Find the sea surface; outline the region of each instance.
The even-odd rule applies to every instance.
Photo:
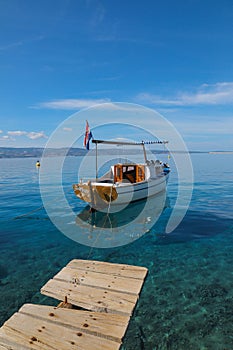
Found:
[[[233,350],[233,154],[206,154],[191,154],[194,172],[194,186],[192,198],[189,208],[181,224],[172,233],[166,234],[165,228],[174,206],[177,194],[177,173],[172,169],[168,185],[165,207],[156,223],[147,230],[137,224],[137,237],[132,230],[128,244],[104,248],[96,247],[92,241],[89,247],[72,240],[59,231],[50,219],[44,208],[39,187],[39,170],[35,167],[36,159],[32,158],[12,159],[0,159],[0,203],[1,207],[0,222],[0,325],[25,303],[36,303],[56,305],[57,301],[41,295],[40,288],[73,258],[100,260],[109,262],[135,264],[147,267],[149,272],[122,345],[122,350]],[[74,196],[71,185],[77,181],[77,168],[82,159],[78,157],[67,157],[62,176],[64,194],[72,209],[77,215],[86,210],[85,205]],[[51,170],[51,177],[47,178],[48,193],[54,206],[54,213],[61,217],[66,215],[57,198],[56,184]],[[119,217],[113,217],[110,226],[116,226],[119,221]],[[51,158],[52,169],[56,167],[57,158]],[[130,220],[121,212],[120,220]],[[69,227],[75,227],[73,222]]]

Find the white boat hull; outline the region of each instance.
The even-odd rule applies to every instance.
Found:
[[[121,183],[117,184],[111,183],[102,183],[91,181],[73,186],[76,194],[79,198],[85,201],[93,208],[97,210],[102,210],[107,208],[110,212],[118,211],[120,206],[125,206],[130,203],[150,197],[155,195],[166,189],[166,185],[168,178],[168,174],[164,174],[158,177],[149,179],[148,181],[144,181],[139,183]]]
[[[113,202],[115,205],[119,204],[123,204],[127,203],[132,202],[150,197],[162,191],[166,188],[166,180],[167,176],[161,176],[161,177],[154,179],[150,179],[149,181],[145,181],[140,183],[133,184],[129,184],[125,186],[121,185],[117,187],[116,188],[118,195],[117,199]]]

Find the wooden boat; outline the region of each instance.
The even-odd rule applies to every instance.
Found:
[[[138,143],[97,140],[91,140],[96,146],[96,161],[97,159],[97,145],[101,143],[115,145],[128,145],[132,146],[137,145],[141,145],[143,149],[145,163],[138,163],[136,164],[132,162],[122,163],[118,163],[110,167],[109,171],[99,178],[96,170],[96,178],[91,180],[82,181],[72,186],[77,197],[89,204],[91,208],[101,210],[106,207],[110,208],[119,205],[126,205],[132,202],[150,197],[166,189],[166,184],[169,176],[170,168],[167,163],[163,163],[158,160],[148,160],[146,155],[145,142]],[[149,143],[167,143],[167,141],[156,141]]]

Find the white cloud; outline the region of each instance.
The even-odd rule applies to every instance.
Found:
[[[40,41],[45,38],[41,35],[40,35],[38,36],[37,36],[25,39],[20,40],[16,42],[12,42],[5,45],[0,46],[0,51],[4,51],[9,50],[14,48],[19,47],[25,44],[29,44],[38,41]]]
[[[39,132],[28,132],[26,136],[31,139],[33,140],[36,139],[43,138],[47,138],[47,137],[44,133],[43,131]]]
[[[3,133],[2,129],[1,131],[0,129],[0,134]]]
[[[224,122],[223,123],[223,119],[216,121],[218,120],[212,120],[215,118],[211,118],[211,120],[206,120],[206,119],[205,115],[204,117],[203,115],[201,123],[199,122],[194,122],[196,121],[191,122],[184,119],[182,122],[178,121],[174,123],[181,133],[187,135],[191,136],[192,135],[198,135],[198,138],[200,138],[202,134],[205,138],[206,136],[207,135],[230,135],[232,134],[233,126],[233,118],[224,118]]]
[[[28,133],[25,131],[21,131],[17,130],[19,131],[8,131],[7,134],[11,136],[20,136],[25,135]]]
[[[5,51],[15,47],[22,46],[23,44],[23,42],[22,41],[18,41],[18,42],[9,43],[9,44],[2,46],[0,46],[0,51]]]
[[[89,12],[88,20],[88,24],[92,29],[96,29],[103,21],[105,17],[106,11],[104,5],[99,1],[98,0],[93,2],[93,0],[86,0],[86,5]]]
[[[97,2],[95,5],[95,10],[92,16],[90,21],[90,25],[95,28],[102,23],[105,17],[105,13],[106,13],[104,6],[100,3],[102,2]]]
[[[39,132],[33,132],[35,131],[30,132],[22,131],[18,130],[16,131],[8,131],[7,134],[9,135],[5,136],[5,138],[9,138],[11,136],[25,136],[33,140],[35,139],[42,138],[47,138],[47,137],[44,133],[43,131]]]
[[[220,82],[215,84],[204,84],[199,87],[195,92],[190,93],[180,92],[176,96],[169,98],[164,98],[161,96],[148,93],[141,93],[137,96],[137,100],[144,102],[150,103],[155,105],[178,106],[185,106],[206,105],[210,105],[233,104],[233,82]]]
[[[73,130],[73,129],[68,127],[64,127],[63,129],[64,131],[68,131],[68,132]]]
[[[14,142],[15,140],[15,139],[8,135],[2,135],[4,136],[0,136],[0,142],[7,142],[11,141]]]
[[[45,108],[49,109],[68,110],[74,110],[82,108],[86,108],[95,105],[104,103],[109,102],[109,99],[60,99],[62,100],[58,100],[47,102],[43,102],[31,108]]]

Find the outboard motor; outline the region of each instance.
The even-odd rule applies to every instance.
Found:
[[[168,163],[163,163],[163,171],[166,175],[167,174],[170,172],[170,167]]]

